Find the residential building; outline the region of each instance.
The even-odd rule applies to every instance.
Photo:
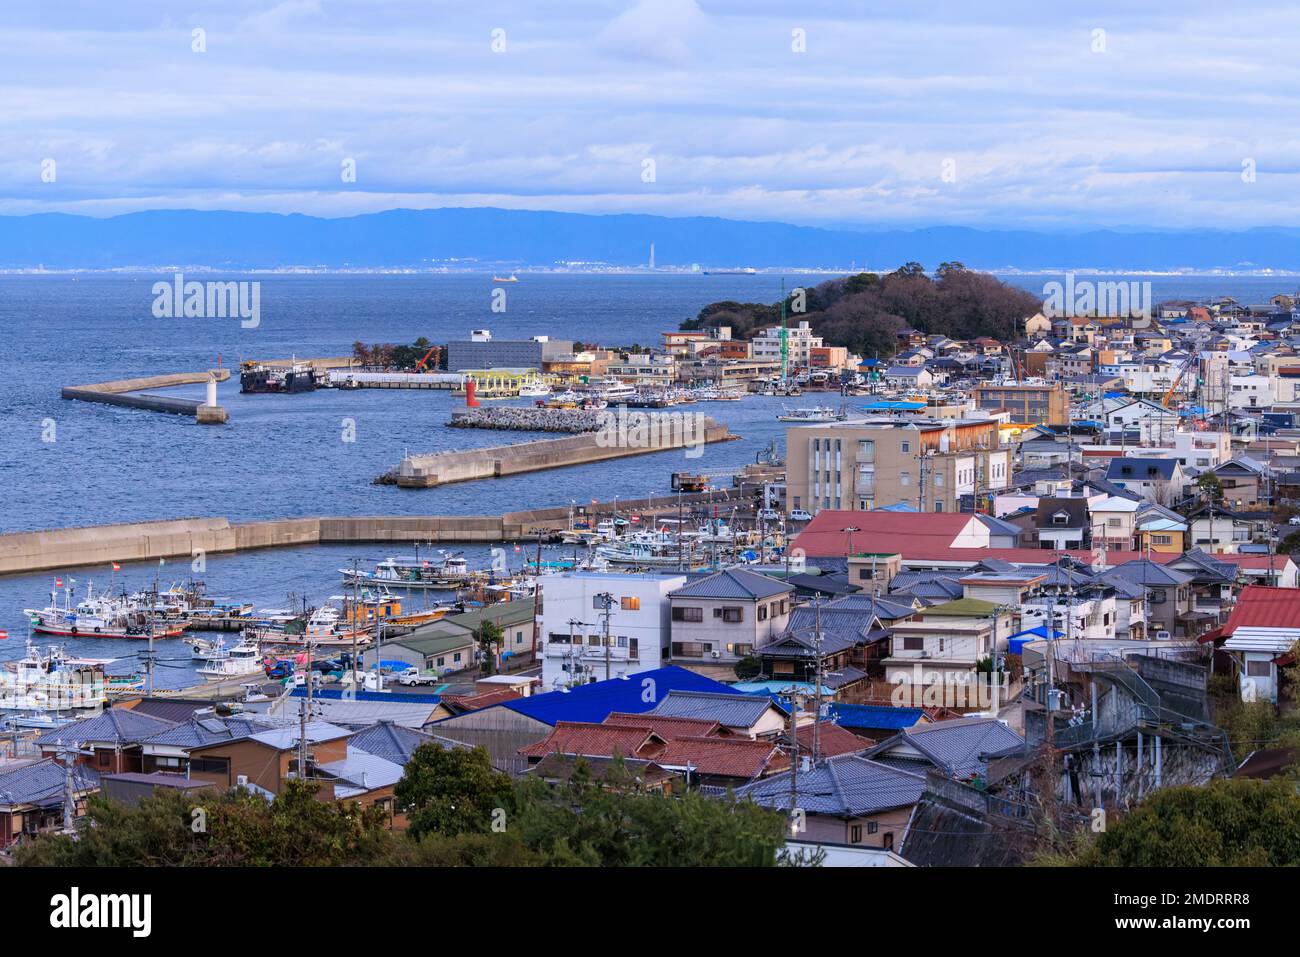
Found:
[[[823,341],[821,337],[814,335],[808,321],[802,319],[797,326],[786,327],[787,357],[787,366],[788,370],[812,368],[812,349],[823,347]],[[751,354],[755,360],[764,360],[780,364],[781,358],[782,326],[770,326],[763,329],[751,341]]]
[[[1011,451],[1001,444],[997,423],[992,420],[962,420],[949,424],[930,420],[863,419],[788,428],[786,436],[787,464],[787,505],[788,509],[866,511],[900,503],[910,503],[923,512],[953,512],[972,505],[976,498],[1008,486],[1011,470]]]
[[[720,664],[733,664],[754,654],[755,649],[770,642],[787,628],[794,590],[793,585],[738,567],[717,572],[687,583],[670,592],[671,641],[670,658],[681,665],[700,660]]]
[[[624,574],[615,572],[576,571],[545,575],[541,582],[543,601],[538,624],[543,687],[549,689],[583,684],[659,668],[667,657],[671,630],[669,594],[688,582],[685,573]]]
[[[1187,482],[1178,459],[1126,456],[1112,459],[1109,464],[1106,476],[1107,480],[1124,489],[1141,495],[1144,500],[1162,505],[1172,505],[1182,500],[1186,492]]]
[[[978,410],[992,411],[1004,409],[1011,411],[1010,421],[1015,424],[1032,424],[1065,425],[1070,420],[1068,395],[1060,383],[1045,384],[1015,383],[983,383],[974,388],[971,395]]]

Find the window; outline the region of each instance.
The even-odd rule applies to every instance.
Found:
[[[630,637],[628,640],[628,653],[630,658],[637,658],[639,655],[639,639],[636,637]]]
[[[703,609],[699,607],[679,607],[672,607],[671,615],[672,621],[700,623],[703,619]]]
[[[675,642],[671,645],[673,657],[694,658],[702,658],[708,652],[711,647],[709,644],[696,642]]]
[[[757,611],[757,617],[758,621],[766,621],[768,617],[768,609],[767,605],[759,605]]]
[[[727,607],[722,609],[722,617],[724,622],[731,623],[739,623],[743,621],[743,609],[739,607]]]
[[[849,838],[849,842],[853,844],[861,843],[863,830],[861,825],[853,825],[850,827]]]
[[[922,637],[908,635],[903,638],[903,646],[904,650],[915,651],[919,651],[924,649],[924,641]]]
[[[901,442],[900,451],[903,453],[910,453],[910,442],[905,440]]]
[[[878,822],[874,821],[869,821],[867,824],[867,834],[876,834],[878,831]]]
[[[190,761],[190,772],[213,774],[229,774],[229,758],[214,758],[192,757]]]
[[[874,463],[874,440],[860,440],[858,443],[858,458],[860,462]]]
[[[1251,660],[1247,662],[1247,677],[1271,677],[1271,661]]]
[[[899,472],[899,481],[901,486],[910,486],[910,472]]]
[[[639,596],[627,596],[620,598],[620,609],[626,611],[639,611],[641,606],[640,600]]]

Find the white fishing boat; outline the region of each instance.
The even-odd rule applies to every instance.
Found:
[[[551,387],[541,382],[528,382],[520,385],[518,395],[521,397],[545,397],[551,395]]]
[[[204,662],[214,660],[220,657],[226,652],[225,640],[220,638],[211,641],[197,638],[186,639],[191,646],[194,660]]]
[[[425,589],[452,589],[464,585],[469,579],[471,574],[467,560],[459,553],[443,553],[436,559],[402,559],[390,557],[378,563],[372,571],[363,571],[356,569],[339,569],[346,584],[404,589],[420,588]]]
[[[845,412],[826,406],[818,406],[792,409],[784,407],[783,413],[777,416],[777,421],[800,423],[819,423],[840,421],[848,417]]]
[[[63,591],[63,601],[60,607],[58,588],[51,589],[49,605],[42,609],[25,609],[33,632],[57,636],[147,639],[176,637],[184,632],[184,623],[165,620],[155,612],[150,604],[134,601],[128,597],[96,594],[92,583],[87,583],[85,600],[73,604],[73,580],[69,579]]]
[[[207,680],[217,681],[260,673],[263,669],[261,653],[256,643],[245,640],[229,649],[223,648],[220,653],[205,663],[197,672]]]
[[[649,532],[638,532],[619,541],[600,546],[596,550],[597,556],[612,565],[623,565],[657,567],[673,567],[681,563],[690,564],[693,546],[687,539],[661,531]]]
[[[0,664],[0,711],[53,712],[98,710],[105,702],[107,682],[104,667],[115,660],[70,656],[59,646],[51,646],[45,654],[29,639],[24,658]]]

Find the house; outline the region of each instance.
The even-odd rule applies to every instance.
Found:
[[[1201,643],[1212,643],[1233,660],[1232,672],[1237,679],[1243,701],[1278,701],[1282,675],[1280,668],[1293,662],[1293,651],[1300,638],[1300,588],[1279,588],[1252,584],[1242,588],[1227,623],[1201,637]]]
[[[820,675],[822,694],[836,701],[860,701],[868,694],[869,678],[868,667],[876,667],[888,646],[889,633],[874,613],[874,602],[862,607],[848,607],[829,603],[819,606],[802,606],[793,612],[788,629],[776,639],[757,651],[763,673],[775,681],[802,685],[806,691],[816,694]]]
[[[689,582],[669,592],[671,627],[671,659],[679,663],[699,660],[732,665],[747,657],[785,631],[795,588],[787,583],[738,567],[723,570]]]
[[[64,809],[67,793],[68,769],[54,759],[49,757],[39,760],[0,760],[0,849],[7,847],[24,835],[33,835],[61,828],[64,822]],[[96,770],[79,762],[71,770],[74,817],[83,814],[86,800],[100,790],[100,777]]]
[[[189,775],[191,751],[208,745],[229,743],[246,739],[256,733],[280,727],[282,723],[272,721],[259,714],[245,714],[222,716],[197,712],[188,719],[142,738],[139,742],[140,766],[138,770],[147,775],[157,773]]]
[[[298,723],[264,730],[227,741],[198,745],[189,749],[188,772],[190,777],[224,789],[248,784],[272,796],[281,793],[287,781],[299,774],[298,764],[299,744],[303,734]],[[325,722],[313,720],[306,723],[305,734],[308,750],[308,773],[313,775],[321,765],[344,761],[348,755],[347,742],[354,732]],[[334,798],[334,789],[326,786],[317,793],[322,800]]]
[[[415,629],[407,635],[385,642],[379,652],[385,660],[401,660],[422,671],[431,671],[439,674],[464,670],[479,663],[479,632],[484,622],[492,622],[502,631],[502,644],[495,650],[500,657],[494,670],[500,671],[502,662],[515,658],[531,656],[533,641],[533,620],[535,605],[532,597],[496,603],[455,615],[451,615]],[[374,668],[376,650],[362,652],[361,661],[363,668]]]
[[[45,758],[58,756],[65,746],[75,746],[81,753],[75,757],[76,763],[87,765],[104,774],[155,770],[144,768],[140,744],[145,739],[175,726],[173,722],[122,708],[108,708],[100,714],[45,732],[34,740]]]
[[[1191,512],[1188,517],[1190,522],[1189,535],[1191,546],[1210,552],[1240,552],[1241,546],[1251,543],[1255,538],[1256,524],[1253,518],[1219,506],[1208,505]]]
[[[958,716],[954,713],[942,708],[910,707],[895,707],[887,701],[870,700],[866,703],[857,704],[836,702],[828,705],[826,710],[829,720],[859,736],[879,741],[892,736],[905,728]]]
[[[888,763],[921,775],[936,770],[953,780],[969,780],[986,773],[989,756],[1023,747],[1025,740],[1000,719],[992,717],[968,717],[926,724],[919,724],[906,728],[864,752],[865,758]]]
[[[1044,497],[1039,499],[1035,514],[1034,524],[1040,548],[1057,550],[1066,549],[1080,549],[1085,546],[1090,527],[1087,501],[1080,497]]]
[[[1104,547],[1109,550],[1129,551],[1134,550],[1137,523],[1136,518],[1140,503],[1131,499],[1115,496],[1109,496],[1091,505],[1089,509],[1091,520],[1091,542],[1094,547]]]
[[[1107,470],[1106,479],[1124,489],[1140,494],[1144,500],[1170,506],[1184,498],[1187,482],[1178,459],[1127,456],[1112,459]]]
[[[789,815],[792,802],[801,814],[795,825],[799,840],[838,845],[855,845],[891,849],[899,844],[909,817],[925,786],[924,774],[871,760],[856,752],[824,759],[798,772],[792,785],[790,772],[777,774],[737,789],[736,797]]]
[[[1244,507],[1265,504],[1263,490],[1268,470],[1267,466],[1247,456],[1237,456],[1216,466],[1209,471],[1219,479],[1223,489],[1222,502],[1230,507],[1239,509]]]
[[[1148,636],[1161,639],[1172,637],[1196,637],[1206,629],[1214,616],[1195,610],[1191,575],[1168,567],[1148,558],[1143,558],[1124,563],[1101,573],[1100,578],[1108,583],[1120,579],[1142,588],[1147,596],[1146,606]]]
[[[576,685],[659,669],[667,656],[670,633],[670,593],[688,582],[684,573],[656,573],[622,574],[617,572],[571,571],[543,576],[541,583],[544,600],[539,619],[542,684],[545,689]]]
[[[890,656],[883,660],[886,681],[892,684],[907,683],[917,686],[964,684],[973,676],[979,662],[993,654],[1001,636],[1010,634],[1011,610],[980,599],[963,598],[929,607],[907,620],[893,625]]]
[[[568,783],[579,768],[583,768],[590,781],[608,790],[624,792],[673,794],[682,781],[680,776],[651,761],[626,757],[610,758],[561,754],[552,752],[545,755],[528,769],[528,773],[553,786]]]
[[[151,773],[127,772],[100,776],[102,797],[131,806],[136,806],[144,799],[162,792],[194,793],[211,787],[210,783],[191,779],[181,774],[156,771]]]
[[[901,364],[889,367],[884,373],[885,383],[891,388],[917,392],[926,391],[934,385],[934,377],[926,368]]]
[[[505,701],[432,722],[424,728],[426,732],[474,747],[481,746],[487,750],[494,767],[517,774],[527,769],[527,763],[519,755],[519,749],[545,738],[559,721],[601,723],[612,713],[643,713],[651,710],[673,691],[694,691],[740,695],[740,691],[680,667],[668,666],[631,676],[571,686],[563,685],[560,690]]]
[[[714,721],[730,735],[749,739],[772,738],[787,727],[788,713],[766,695],[742,695],[703,691],[673,690],[648,714],[664,718],[683,718]]]

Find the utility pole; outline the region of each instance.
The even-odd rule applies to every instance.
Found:
[[[610,622],[614,598],[611,593],[603,592],[595,596],[600,600],[603,608],[603,636],[605,663],[605,679],[609,680],[611,675]]]
[[[814,646],[815,662],[815,708],[813,731],[812,755],[814,766],[819,759],[819,731],[822,703],[822,640],[821,611],[822,597],[819,592],[814,599],[815,621]]]

